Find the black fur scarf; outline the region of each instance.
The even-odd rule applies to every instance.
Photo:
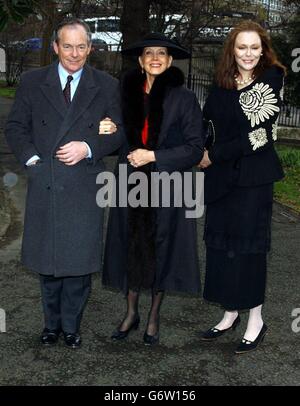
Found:
[[[141,135],[146,115],[145,111],[144,94],[143,86],[146,80],[146,74],[141,72],[141,69],[135,69],[126,73],[122,81],[122,95],[123,117],[125,129],[130,149],[141,148],[146,148],[150,150],[155,148],[163,119],[163,103],[168,90],[173,87],[183,86],[184,82],[184,76],[181,70],[175,67],[171,67],[156,77],[149,95],[148,120],[148,141],[146,146],[142,145]]]

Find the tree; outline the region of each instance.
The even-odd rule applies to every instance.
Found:
[[[34,5],[35,1],[17,0],[0,0],[0,32],[4,30],[7,26],[10,21],[19,23],[23,23],[29,15],[34,13]]]
[[[123,0],[123,8],[120,23],[121,30],[123,38],[123,48],[135,42],[146,34],[150,31],[149,17],[150,9],[150,0]],[[131,59],[124,57],[122,65],[122,70],[126,70],[134,64]]]
[[[25,58],[27,51],[24,47],[23,42],[19,40],[22,36],[23,26],[14,22],[11,19],[4,32],[0,32],[0,48],[4,49],[5,55],[5,79],[8,86],[13,86],[17,83],[22,72]]]
[[[40,15],[43,22],[43,29],[42,36],[43,42],[40,59],[40,65],[43,66],[48,65],[51,61],[51,53],[49,52],[52,35],[55,28],[63,19],[70,16],[75,17],[79,17],[81,12],[82,0],[64,1],[45,0],[41,0],[35,4],[35,11]]]

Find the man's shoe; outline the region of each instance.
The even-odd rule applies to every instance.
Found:
[[[239,325],[240,321],[240,316],[238,315],[236,319],[235,319],[233,323],[229,328],[221,330],[215,328],[211,328],[203,333],[201,333],[201,340],[207,341],[211,341],[219,337],[230,330],[235,330],[238,325]]]
[[[40,337],[40,339],[41,343],[45,346],[50,346],[56,344],[59,338],[61,331],[60,329],[53,330],[46,328],[45,327]]]
[[[256,350],[258,346],[262,343],[266,334],[267,330],[268,329],[266,324],[263,324],[262,328],[260,332],[254,341],[247,340],[243,338],[238,346],[235,351],[235,354],[240,354],[247,353],[251,351]]]
[[[65,346],[69,348],[76,349],[80,348],[81,344],[81,339],[80,335],[76,333],[75,334],[69,333],[65,333],[64,331],[64,338]]]

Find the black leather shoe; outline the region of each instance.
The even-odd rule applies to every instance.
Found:
[[[159,343],[159,328],[160,318],[158,314],[156,322],[157,324],[157,331],[154,335],[150,335],[147,333],[147,329],[145,330],[143,338],[144,344],[148,346],[153,346]]]
[[[69,348],[76,349],[80,348],[81,344],[81,338],[79,334],[77,333],[74,334],[70,333],[64,333],[64,338],[65,346],[67,346]]]
[[[158,332],[154,335],[150,335],[145,331],[143,338],[144,344],[149,346],[153,346],[159,343],[159,332]]]
[[[111,339],[116,340],[122,340],[126,338],[131,330],[135,329],[136,330],[138,329],[140,321],[140,317],[138,315],[136,318],[127,330],[122,331],[119,329],[114,332],[111,336]],[[122,326],[122,323],[121,324]]]
[[[262,343],[266,334],[268,328],[266,324],[263,324],[262,328],[256,339],[253,341],[247,340],[243,338],[235,351],[236,354],[240,354],[247,353],[251,351],[256,350],[260,343]]]
[[[59,338],[61,331],[60,329],[53,330],[46,328],[45,327],[40,337],[40,339],[41,343],[45,346],[50,346],[56,344]]]
[[[236,319],[234,321],[231,327],[230,327],[226,329],[220,330],[216,328],[211,328],[203,333],[201,333],[201,340],[207,341],[211,341],[221,336],[225,333],[230,330],[235,330],[238,325],[239,325],[240,321],[240,316],[238,315]]]

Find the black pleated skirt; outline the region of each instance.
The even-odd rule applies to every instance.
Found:
[[[203,296],[207,300],[221,304],[226,310],[236,310],[249,309],[264,303],[266,280],[266,254],[270,250],[273,191],[273,184],[243,188],[238,186],[230,193],[217,201],[207,205],[204,237],[206,245],[206,272]]]

